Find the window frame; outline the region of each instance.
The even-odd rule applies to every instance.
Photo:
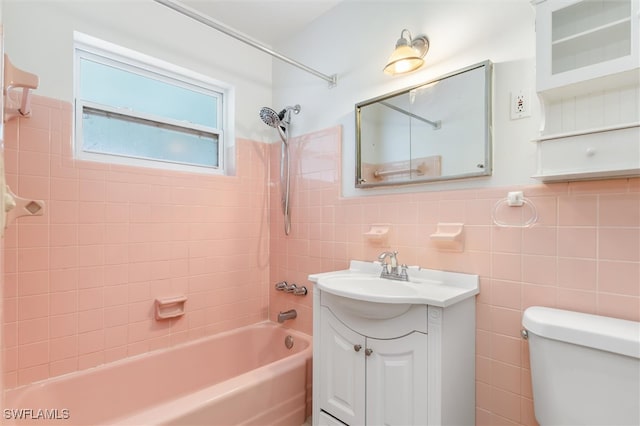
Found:
[[[73,62],[74,69],[73,118],[73,153],[75,159],[129,166],[222,175],[229,171],[231,164],[225,157],[234,145],[233,124],[233,112],[235,91],[233,86],[213,79],[193,71],[121,46],[74,31]],[[80,65],[82,60],[88,60],[161,81],[179,87],[217,97],[217,128],[141,112],[85,101],[80,98]],[[197,165],[175,161],[86,151],[83,148],[83,112],[85,107],[103,112],[126,116],[135,121],[152,121],[169,127],[210,134],[218,137],[218,166]]]

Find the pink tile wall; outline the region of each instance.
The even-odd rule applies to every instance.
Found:
[[[294,174],[292,202],[292,228],[290,236],[284,237],[278,199],[277,177],[272,177],[270,286],[281,279],[310,286],[306,278],[311,273],[347,268],[349,259],[373,260],[383,248],[370,246],[362,235],[372,223],[392,223],[390,247],[398,251],[401,262],[425,267],[478,274],[481,278],[481,292],[477,299],[476,383],[477,389],[477,425],[534,425],[528,349],[520,335],[522,311],[530,305],[543,305],[640,321],[640,178],[473,190],[426,192],[402,195],[376,196],[348,199],[340,198],[340,128],[332,128],[292,140]],[[536,226],[524,229],[493,226],[491,213],[495,204],[513,190],[522,190],[537,208],[539,220]],[[308,333],[312,332],[312,300],[276,292],[270,287],[270,318],[275,320],[278,310],[298,309],[298,318],[287,324]],[[465,222],[465,249],[463,253],[439,252],[428,238],[439,222]],[[518,209],[497,212],[502,221],[526,221],[530,212]],[[274,145],[271,157],[273,170],[277,170],[280,146]]]
[[[347,268],[349,259],[374,259],[383,248],[369,245],[363,236],[371,223],[392,223],[390,247],[399,251],[401,262],[481,275],[481,292],[477,300],[477,424],[534,424],[527,347],[519,337],[521,311],[536,303],[640,321],[640,178],[504,188],[407,194],[346,199],[340,197],[340,161],[341,129],[337,127],[295,138],[292,142],[292,233],[284,237],[277,175],[280,147],[238,140],[238,177],[205,176],[73,161],[70,148],[71,108],[65,103],[34,96],[33,117],[6,123],[5,152],[8,182],[18,195],[46,200],[47,210],[43,217],[22,218],[6,231],[5,248],[3,353],[5,386],[12,387],[155,349],[267,318],[275,319],[278,311],[297,308],[299,318],[286,324],[311,334],[312,325],[311,296],[305,298],[274,292],[273,283],[283,280],[309,286],[308,273]],[[496,202],[517,188],[535,203],[540,219],[535,227],[524,229],[500,228],[492,224],[491,211]],[[428,238],[439,222],[465,222],[465,252],[448,254],[437,250]],[[151,318],[154,297],[187,293],[187,315],[179,320],[158,323]],[[518,211],[506,210],[505,218],[519,220]]]
[[[6,231],[5,248],[3,355],[5,387],[12,387],[149,351],[267,318],[268,295],[267,184],[269,157],[266,145],[243,140],[238,141],[238,176],[209,176],[103,164],[73,160],[71,154],[71,106],[66,103],[34,96],[32,118],[9,121],[5,129],[5,156],[8,184],[19,196],[46,200],[46,214],[41,217],[20,218]],[[158,322],[153,319],[153,303],[156,297],[187,294],[186,315],[180,319]]]

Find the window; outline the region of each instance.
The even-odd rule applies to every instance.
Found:
[[[230,106],[233,101],[233,92],[231,87],[190,71],[115,45],[75,32],[75,154],[78,159],[160,168],[223,174],[225,142],[230,142]]]

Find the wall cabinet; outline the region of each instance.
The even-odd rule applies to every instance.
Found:
[[[314,321],[313,424],[322,426],[365,425],[440,425],[444,424],[473,425],[475,421],[475,298],[469,298],[446,308],[419,304],[408,306],[407,311],[391,318],[379,319],[365,318],[349,310],[341,297],[321,291],[316,287],[314,291]]]
[[[555,181],[609,177],[637,176],[640,172],[640,39],[639,25],[640,0],[533,0],[536,10],[536,85],[543,104],[543,127],[540,138],[536,139],[538,154],[538,171],[535,177],[544,181]]]
[[[537,90],[543,92],[553,89],[564,88],[582,82],[603,78],[598,84],[619,85],[638,78],[637,70],[639,61],[638,0],[536,0],[536,43]]]

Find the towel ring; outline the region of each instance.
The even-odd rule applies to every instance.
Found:
[[[523,196],[521,192],[514,193],[509,193],[508,197],[497,202],[494,206],[492,212],[492,220],[494,224],[500,227],[515,228],[528,228],[534,225],[538,220],[538,216],[536,208],[533,202]],[[510,207],[521,207],[527,205],[531,211],[531,216],[525,222],[520,224],[508,223],[497,218],[497,213],[499,209],[505,206]]]

